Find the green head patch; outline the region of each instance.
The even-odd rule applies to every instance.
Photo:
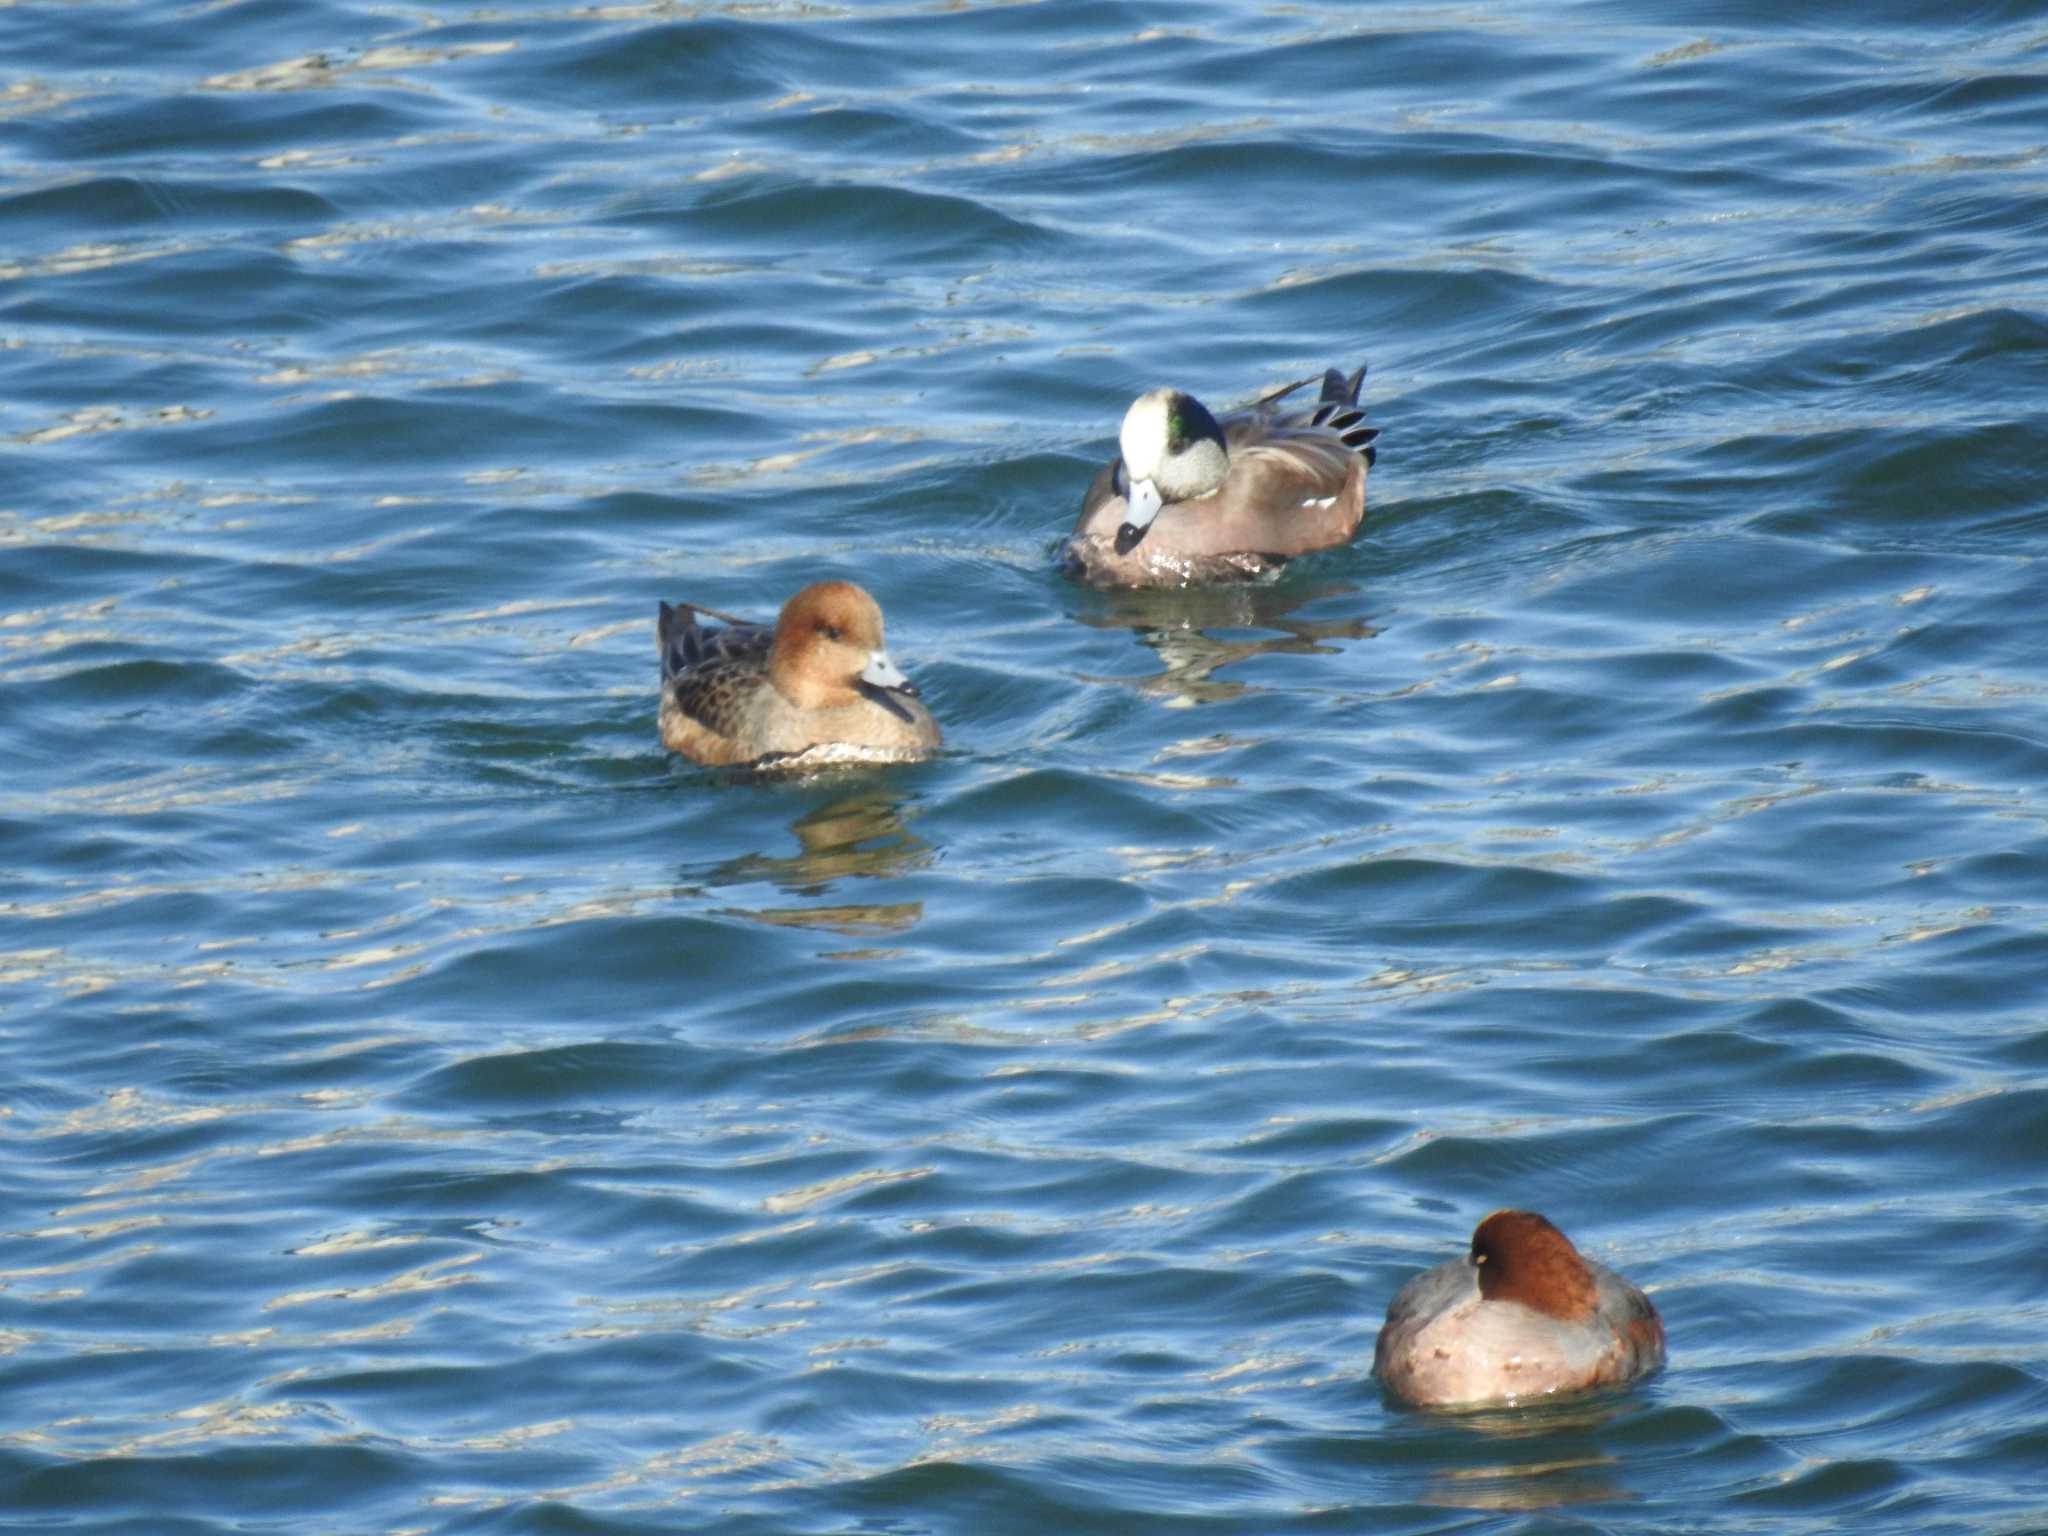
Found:
[[[1180,453],[1198,430],[1192,414],[1188,408],[1192,402],[1184,395],[1176,393],[1168,401],[1167,416],[1167,451],[1169,455]]]

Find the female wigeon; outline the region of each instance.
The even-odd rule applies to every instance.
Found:
[[[1640,1289],[1604,1266],[1584,1258],[1561,1231],[1539,1213],[1503,1209],[1484,1218],[1475,1230],[1468,1253],[1411,1278],[1394,1297],[1376,1346],[1374,1371],[1391,1394],[1422,1406],[1497,1403],[1626,1382],[1655,1370],[1665,1358],[1663,1325],[1654,1307]]]
[[[663,745],[703,764],[721,765],[786,759],[779,766],[920,758],[940,745],[941,731],[910,681],[883,649],[883,619],[874,598],[854,583],[834,580],[808,585],[786,601],[772,629],[702,610],[729,623],[724,629],[699,626],[696,606],[660,604],[658,630],[662,674],[659,725]]]
[[[1341,544],[1353,536],[1362,517],[1368,468],[1375,462],[1377,428],[1366,425],[1357,398],[1365,367],[1347,377],[1332,367],[1323,376],[1321,394],[1313,406],[1281,411],[1279,402],[1314,379],[1291,384],[1218,421],[1197,399],[1177,389],[1155,389],[1131,404],[1119,432],[1119,456],[1101,470],[1086,493],[1078,522],[1063,548],[1062,563],[1071,573],[1100,586],[1154,587],[1257,576],[1304,552]]]

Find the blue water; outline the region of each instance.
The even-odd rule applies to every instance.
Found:
[[[586,1532],[2000,1531],[2048,1530],[2048,625],[2048,24],[2037,6],[952,4],[27,3],[0,13],[0,1524],[72,1532]],[[1257,587],[1120,597],[1063,581],[1051,558],[1131,396],[1170,381],[1219,406],[1360,360],[1381,449],[1360,538]],[[949,735],[933,763],[760,784],[665,758],[654,735],[657,598],[759,614],[819,575],[863,581]],[[1535,1206],[1653,1292],[1672,1341],[1669,1369],[1628,1396],[1469,1418],[1398,1411],[1367,1377],[1385,1301],[1505,1203]]]

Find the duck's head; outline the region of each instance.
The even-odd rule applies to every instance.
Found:
[[[832,708],[864,697],[908,722],[913,716],[900,700],[919,696],[917,687],[888,656],[883,644],[883,620],[878,604],[864,589],[851,582],[836,580],[810,584],[788,599],[778,617],[769,670],[776,686],[801,707]]]
[[[1163,505],[1197,499],[1215,492],[1228,473],[1228,455],[1222,431],[1211,413],[1195,398],[1180,390],[1161,388],[1142,395],[1129,407],[1120,429],[1119,440],[1127,514],[1114,539],[1117,552],[1125,555],[1143,539]]]
[[[1592,1315],[1597,1290],[1590,1269],[1568,1238],[1545,1217],[1530,1211],[1506,1209],[1485,1216],[1474,1231],[1469,1256],[1475,1267],[1481,1296],[1488,1301],[1518,1302],[1548,1316],[1571,1322]]]

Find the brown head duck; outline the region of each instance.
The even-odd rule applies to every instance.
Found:
[[[1658,1312],[1640,1289],[1606,1266],[1583,1257],[1564,1234],[1543,1216],[1524,1210],[1500,1210],[1480,1221],[1466,1253],[1411,1278],[1394,1297],[1376,1345],[1374,1372],[1392,1396],[1420,1406],[1499,1404],[1595,1387],[1624,1385],[1656,1369],[1665,1359],[1665,1336]]]
[[[941,743],[940,729],[913,684],[884,650],[882,615],[873,597],[852,582],[835,580],[810,584],[788,599],[772,627],[735,620],[692,605],[660,604],[658,626],[662,681],[658,726],[665,746],[700,763],[719,765],[768,762],[799,768],[836,762],[902,760],[926,756]],[[698,624],[699,611],[728,620],[724,629]]]

